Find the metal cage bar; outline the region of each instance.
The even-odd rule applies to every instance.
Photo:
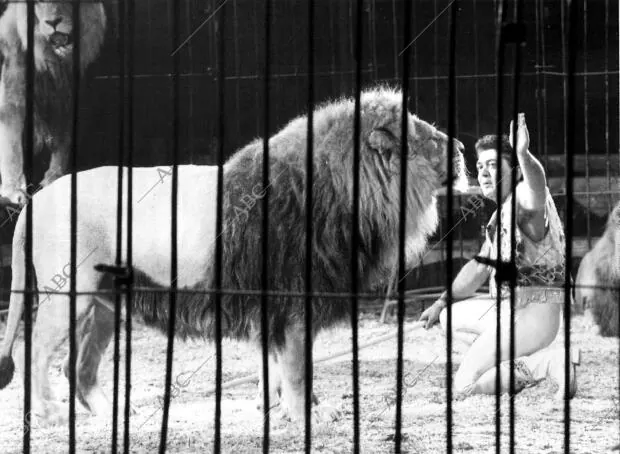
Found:
[[[359,353],[358,334],[359,301],[358,297],[359,289],[358,285],[359,275],[359,246],[360,242],[358,225],[360,221],[360,145],[361,123],[361,68],[363,55],[362,48],[363,0],[357,0],[355,12],[356,16],[355,37],[355,106],[353,130],[353,189],[352,193],[353,201],[352,213],[351,264],[351,318],[352,340],[352,376],[353,398],[353,452],[357,454],[360,450],[360,436],[359,375]]]
[[[127,155],[127,228],[126,268],[132,276],[133,261],[133,174],[135,138],[134,129],[134,78],[135,0],[125,0],[125,16],[127,47],[125,67],[127,72],[127,109],[126,113],[127,135],[125,139]],[[124,432],[124,453],[128,454],[130,450],[130,426],[131,404],[130,396],[131,384],[131,365],[132,353],[131,349],[132,337],[132,300],[134,296],[133,283],[131,279],[126,287],[125,301],[126,308],[125,317],[126,337],[125,370]]]
[[[271,48],[272,4],[271,0],[265,0],[265,30],[264,63],[263,106],[263,176],[262,225],[261,252],[262,256],[261,291],[261,335],[263,375],[263,415],[264,419],[263,442],[263,453],[268,454],[270,445],[270,410],[271,406],[269,392],[270,387],[269,378],[269,313],[269,301],[267,293],[269,286],[269,201],[271,184],[269,183],[270,177],[270,160],[269,147],[270,123],[269,118],[271,105],[270,100]]]
[[[496,25],[496,75],[497,117],[496,121],[497,141],[496,147],[498,155],[498,160],[501,160],[501,139],[503,131],[503,112],[502,108],[504,104],[503,85],[504,59],[505,45],[504,26],[506,19],[506,5],[505,0],[499,0],[497,4]],[[502,286],[502,274],[497,268],[495,276],[497,292],[496,299],[496,331],[495,346],[496,350],[495,367],[499,371],[501,360],[501,316],[502,310],[501,305],[502,295],[500,290]],[[499,391],[501,384],[501,375],[496,373],[495,378],[495,449],[497,454],[501,453],[501,404]],[[502,165],[497,166],[496,183],[498,205],[497,212],[497,227],[502,225],[501,183],[503,178]],[[497,259],[500,263],[502,256],[501,231],[498,227],[497,240]]]
[[[172,1],[170,11],[172,35],[172,57],[173,66],[171,75],[172,83],[172,97],[173,101],[172,116],[172,170],[171,193],[171,241],[170,278],[168,334],[164,394],[162,413],[162,421],[159,450],[161,454],[165,454],[167,443],[169,410],[171,398],[172,372],[174,349],[174,335],[176,322],[178,278],[178,218],[177,214],[178,198],[178,167],[180,140],[180,99],[179,90],[180,54],[176,51],[179,46],[180,10],[179,2]]]
[[[315,44],[314,40],[315,34],[315,0],[308,0],[307,5],[308,26],[307,31],[308,58],[307,63],[308,67],[307,104],[307,134],[306,141],[307,145],[306,176],[306,194],[305,207],[306,211],[305,224],[305,258],[304,277],[306,294],[304,298],[305,334],[304,354],[305,362],[305,452],[310,454],[312,443],[312,407],[313,369],[312,361],[313,353],[312,349],[313,337],[313,322],[312,299],[311,293],[313,288],[312,275],[312,268],[313,208],[313,186],[314,170],[313,166],[314,156],[314,116],[315,94]]]
[[[448,134],[447,190],[446,201],[448,221],[448,225],[453,225],[453,218],[454,192],[452,183],[454,179],[454,143],[456,131],[456,47],[458,0],[452,0],[451,5],[449,23],[449,75],[448,80],[449,84],[448,97]],[[445,237],[448,259],[446,264],[447,298],[448,302],[446,327],[447,335],[447,342],[446,346],[447,354],[446,388],[447,404],[447,412],[446,423],[448,436],[447,445],[447,453],[452,453],[454,448],[453,437],[453,410],[452,405],[453,401],[452,352],[453,339],[452,324],[452,305],[453,301],[452,282],[454,273],[453,246],[454,229],[450,228]]]
[[[566,76],[564,80],[565,108],[566,160],[566,187],[565,212],[567,221],[565,226],[566,236],[570,240],[566,242],[565,262],[564,309],[564,394],[564,452],[568,454],[570,450],[570,401],[569,397],[570,389],[570,364],[571,356],[570,345],[571,335],[570,331],[571,323],[571,272],[573,225],[573,190],[574,156],[575,146],[574,142],[575,124],[575,75],[576,55],[575,50],[576,42],[577,18],[576,2],[572,0],[567,0],[568,16],[567,31],[563,38],[568,47],[568,53],[562,55],[565,59]]]
[[[216,367],[215,376],[216,381],[215,412],[215,428],[213,445],[215,454],[221,452],[221,415],[222,381],[222,310],[221,306],[222,298],[222,264],[223,246],[222,242],[223,226],[223,184],[224,174],[223,170],[224,160],[225,124],[224,119],[226,115],[225,90],[225,59],[226,49],[224,36],[227,19],[226,9],[221,1],[218,7],[219,20],[218,25],[219,34],[217,46],[218,66],[218,131],[218,139],[217,162],[218,169],[216,211],[216,231],[214,276],[215,300]]]
[[[409,19],[411,15],[411,2],[404,2],[403,9],[404,24],[403,39],[401,84],[402,95],[401,114],[400,188],[399,207],[398,278],[397,288],[398,312],[397,353],[396,388],[395,443],[394,449],[397,453],[401,452],[402,434],[402,394],[404,382],[403,377],[404,370],[403,357],[404,332],[403,328],[405,313],[405,303],[404,299],[406,267],[405,247],[406,243],[406,209],[407,203],[406,196],[408,153],[408,107],[409,87],[411,28]]]
[[[523,31],[523,35],[514,37],[515,48],[514,63],[514,76],[512,118],[513,125],[512,138],[513,148],[517,148],[518,144],[517,140],[519,107],[521,60],[521,39],[525,41],[525,25],[523,21],[523,0],[514,1],[515,15],[514,25]],[[509,392],[511,398],[515,393],[515,373],[514,362],[516,353],[515,336],[515,290],[517,273],[511,275],[510,288],[510,334],[509,359],[510,363]],[[510,263],[511,269],[516,269],[516,213],[517,157],[514,149],[513,151],[511,166],[511,181],[513,196],[511,200],[511,234],[510,242],[511,246]],[[509,403],[509,440],[510,452],[514,453],[515,443],[515,416],[514,399],[510,398]]]
[[[32,337],[33,321],[32,314],[34,306],[34,274],[31,266],[33,250],[33,209],[34,201],[30,200],[26,207],[25,270],[25,276],[24,303],[25,307],[24,320],[24,410],[23,452],[29,454],[31,449],[31,403],[32,343]],[[34,83],[35,69],[34,46],[27,46],[26,53],[26,106],[24,130],[24,171],[27,181],[32,181],[34,154],[34,96],[35,90]],[[27,2],[27,38],[30,43],[34,41],[35,10],[33,2]]]

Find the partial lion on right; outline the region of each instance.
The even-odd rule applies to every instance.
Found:
[[[608,219],[606,229],[603,235],[589,252],[583,258],[580,264],[576,280],[575,293],[575,301],[577,306],[589,311],[599,328],[600,335],[606,337],[619,336],[620,272],[620,202],[615,206]]]
[[[45,149],[50,152],[50,164],[40,184],[42,188],[68,172],[73,116],[73,95],[74,87],[73,72],[74,40],[79,36],[80,60],[79,65],[81,73],[98,57],[104,41],[106,30],[106,16],[102,1],[80,2],[80,24],[73,24],[73,0],[34,2],[34,97],[33,101],[34,151],[35,156]],[[2,58],[0,85],[0,196],[7,198],[11,203],[23,205],[28,199],[26,178],[23,169],[24,162],[22,137],[25,127],[27,104],[26,76],[27,72],[27,2],[10,2],[0,17],[0,51]]]

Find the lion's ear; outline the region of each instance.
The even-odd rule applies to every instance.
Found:
[[[376,128],[369,134],[368,141],[369,146],[380,153],[390,155],[392,151],[396,145],[396,139],[392,133],[388,130],[384,128]]]

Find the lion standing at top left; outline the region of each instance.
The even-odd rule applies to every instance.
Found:
[[[68,158],[71,141],[74,37],[80,36],[80,69],[82,73],[97,58],[104,40],[106,28],[106,16],[102,2],[84,2],[80,4],[80,27],[75,27],[73,20],[73,1],[69,0],[65,2],[35,2],[34,47],[35,74],[34,79],[34,152],[36,156],[46,148],[50,153],[50,164],[40,185],[44,187],[68,171]],[[22,134],[24,129],[26,110],[27,26],[27,2],[10,2],[0,20],[0,51],[2,55],[0,86],[0,196],[6,197],[13,203],[23,205],[27,200],[27,186],[23,168]]]

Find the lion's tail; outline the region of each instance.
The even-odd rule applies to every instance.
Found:
[[[0,351],[0,389],[6,387],[11,381],[13,377],[15,367],[12,355],[13,346],[17,335],[20,322],[24,309],[24,294],[26,273],[25,272],[25,210],[22,210],[16,224],[12,247],[12,280],[10,300],[6,331]]]

